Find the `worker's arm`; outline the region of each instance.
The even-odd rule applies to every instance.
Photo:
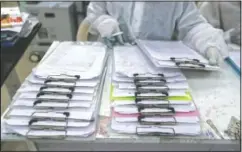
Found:
[[[220,10],[220,5],[219,3],[221,2],[202,2],[202,3],[199,8],[199,9],[201,13],[205,18],[213,27],[221,29],[222,27],[221,23],[220,22],[221,16],[220,18],[220,13],[219,8]]]
[[[230,34],[233,29],[229,29],[228,31],[225,31],[224,27],[223,29],[221,14],[220,2],[203,2],[200,7],[199,9],[201,13],[205,18],[208,22],[209,23],[215,28],[218,28],[224,31],[224,35],[223,35],[226,42],[230,42]]]
[[[96,35],[98,34],[97,30],[93,25],[98,18],[103,15],[107,15],[106,2],[102,1],[103,2],[99,1],[101,2],[90,2],[87,9],[87,15],[85,23],[86,24],[90,25],[92,27],[89,30],[90,33]]]
[[[87,15],[85,19],[82,22],[79,27],[77,34],[77,40],[80,41],[87,41],[88,39],[88,34],[89,32],[94,35],[98,35],[98,31],[97,30],[93,25],[98,18],[103,15],[106,14],[106,2],[90,2],[87,9]]]
[[[240,30],[239,15],[240,3],[238,2],[226,2],[228,3],[222,2],[203,2],[199,9],[201,13],[213,27],[221,29],[224,31],[224,38],[227,43],[234,43],[240,45]],[[223,12],[223,16],[222,14]]]
[[[219,52],[222,56],[224,58],[228,56],[228,49],[223,37],[223,33],[221,30],[213,28],[200,13],[199,11],[193,2],[183,2],[183,5],[178,6],[181,11],[180,16],[177,21],[177,26],[178,36],[181,41],[182,39],[184,43],[190,47],[196,50],[205,56],[207,55],[207,50],[211,50],[210,48],[214,48],[212,50],[218,50]]]

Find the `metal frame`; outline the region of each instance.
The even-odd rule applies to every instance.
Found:
[[[239,141],[230,141],[232,142],[221,140],[206,140],[180,141],[176,141],[162,140],[158,143],[140,142],[135,142],[130,139],[121,140],[117,139],[97,139],[93,141],[72,141],[44,140],[40,140],[34,141],[22,139],[27,145],[29,150],[34,151],[42,151],[46,150],[50,151],[54,150],[57,151],[68,150],[73,151],[71,150],[82,151],[147,151],[175,151],[240,151],[240,145]]]

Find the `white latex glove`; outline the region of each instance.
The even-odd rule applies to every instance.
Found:
[[[116,19],[115,19],[112,17],[108,15],[102,15],[96,19],[92,25],[90,30],[92,31],[90,32],[96,33],[101,35],[101,37],[110,37],[114,34],[118,32],[120,32],[119,25],[119,24]]]
[[[205,55],[205,56],[208,60],[210,65],[219,65],[221,63],[222,59],[221,54],[220,56],[219,50],[215,47],[209,47],[206,52]]]
[[[97,18],[91,26],[90,28],[90,32],[94,34],[101,34],[99,35],[103,38],[110,38],[116,34],[121,32],[120,31],[120,30],[118,21],[114,18],[108,15],[101,15],[101,16]],[[116,37],[120,43],[123,43],[123,40],[121,35],[120,35]]]

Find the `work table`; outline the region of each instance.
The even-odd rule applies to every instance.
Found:
[[[101,101],[99,123],[96,134],[89,138],[85,139],[82,138],[74,140],[57,140],[45,139],[27,140],[26,138],[12,135],[5,135],[1,134],[2,141],[8,141],[19,140],[26,141],[32,151],[36,148],[41,151],[44,150],[79,150],[88,151],[103,150],[107,151],[112,150],[118,151],[121,150],[127,150],[131,151],[134,150],[143,151],[147,150],[154,151],[152,150],[167,151],[167,150],[196,151],[200,150],[207,151],[223,151],[240,150],[240,141],[230,140],[224,135],[224,139],[214,139],[207,136],[203,133],[201,137],[139,137],[135,135],[124,135],[113,132],[110,128],[110,124],[109,89],[111,72],[107,71],[106,78],[103,90],[103,95]],[[240,119],[240,78],[232,68],[225,62],[221,64],[221,71],[217,72],[193,71],[185,70],[183,71],[188,81],[191,90],[191,94],[200,112],[201,118],[201,124],[203,132],[209,129],[209,125],[205,121],[210,118],[222,135],[227,128],[232,115]]]

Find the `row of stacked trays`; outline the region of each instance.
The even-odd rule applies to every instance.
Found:
[[[129,45],[125,46],[115,46],[113,52],[113,62],[112,79],[110,88],[111,112],[112,116],[111,129],[118,133],[126,134],[147,135],[154,135],[158,136],[165,135],[181,135],[196,136],[201,134],[201,129],[200,124],[199,113],[195,105],[189,92],[189,86],[185,77],[181,71],[177,68],[167,69],[169,68],[157,68],[152,63],[140,50],[138,46],[132,46]]]
[[[54,42],[40,63],[25,80],[24,82],[18,90],[10,106],[5,113],[2,121],[5,127],[3,133],[12,134],[10,133],[16,134],[30,138],[49,138],[68,139],[92,136],[96,130],[98,118],[98,113],[100,102],[102,88],[106,71],[107,52],[104,45],[97,43],[93,44],[68,42]]]

